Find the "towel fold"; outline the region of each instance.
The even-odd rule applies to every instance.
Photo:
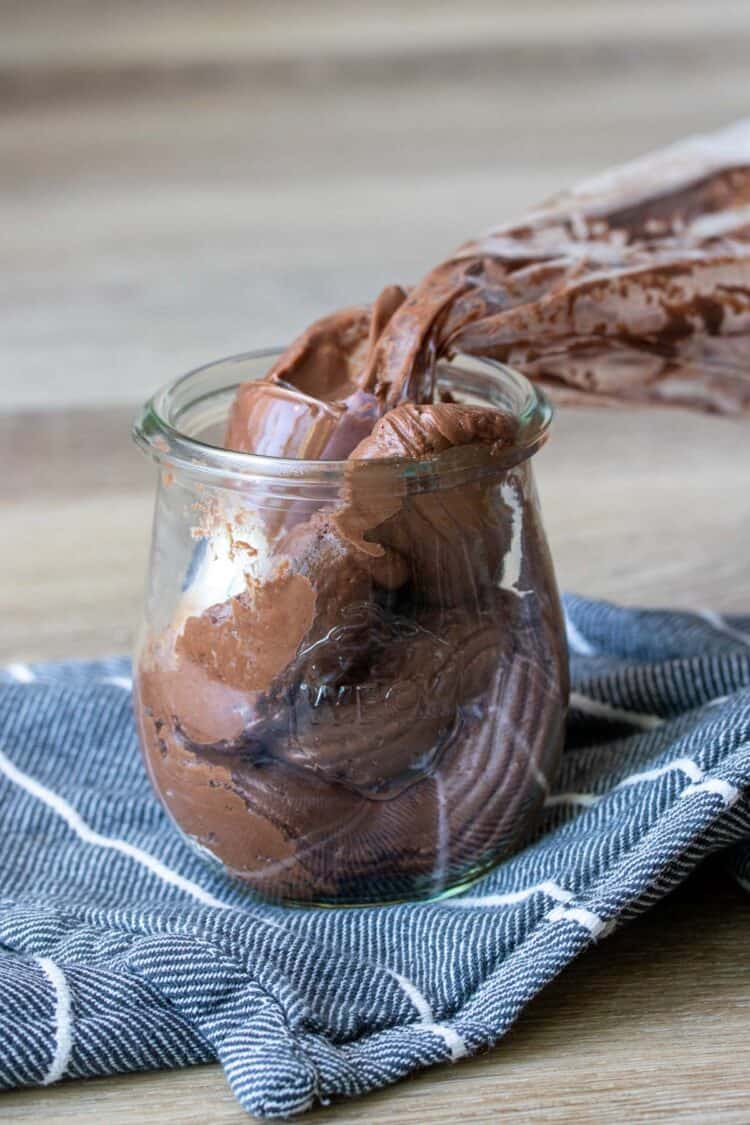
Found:
[[[291,909],[260,904],[189,851],[155,801],[140,759],[131,711],[130,666],[126,660],[8,666],[0,681],[0,1087],[46,1084],[61,1079],[219,1060],[240,1103],[256,1116],[287,1116],[338,1096],[363,1094],[431,1064],[460,1058],[497,1043],[532,997],[582,951],[667,893],[709,853],[723,848],[734,876],[750,891],[750,618],[627,609],[568,596],[566,606],[573,683],[566,754],[541,818],[521,850],[462,895],[444,902],[349,910]]]

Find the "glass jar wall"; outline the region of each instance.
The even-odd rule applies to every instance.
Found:
[[[517,440],[500,454],[468,445],[420,461],[308,462],[239,454],[220,448],[227,413],[239,383],[263,374],[274,357],[270,353],[226,360],[192,373],[154,397],[136,424],[136,440],[157,460],[160,470],[146,608],[136,660],[136,711],[144,758],[156,793],[188,842],[257,894],[279,901],[326,904],[363,904],[442,895],[464,887],[513,849],[539,806],[560,754],[567,697],[566,649],[558,595],[534,488],[531,457],[546,436],[550,408],[520,375],[487,361],[461,360],[440,367],[441,390],[455,400],[500,407],[518,419]]]

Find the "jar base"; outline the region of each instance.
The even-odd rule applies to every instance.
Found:
[[[401,905],[411,903],[437,903],[456,896],[473,886],[509,856],[507,851],[470,869],[449,885],[437,890],[433,888],[415,889],[413,893],[375,899],[336,898],[322,896],[316,899],[299,899],[289,896],[277,896],[265,895],[250,885],[239,875],[227,869],[221,861],[205,846],[187,834],[173,822],[174,826],[189,848],[206,863],[224,875],[234,889],[240,890],[250,903],[280,907],[311,909],[359,909]]]

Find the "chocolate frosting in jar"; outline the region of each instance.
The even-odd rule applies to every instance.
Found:
[[[519,597],[500,591],[494,609],[470,614],[440,610],[395,619],[371,631],[362,668],[346,682],[313,691],[305,680],[295,682],[244,723],[231,693],[226,696],[227,711],[201,717],[203,730],[186,729],[172,713],[162,666],[141,661],[138,684],[142,730],[152,779],[178,825],[252,888],[269,896],[299,901],[365,901],[439,892],[489,863],[518,839],[519,829],[540,802],[561,743],[565,688],[559,622],[534,613]]]
[[[200,603],[188,587],[169,627],[145,644],[137,669],[137,711],[146,761],[158,793],[187,836],[253,889],[267,896],[301,902],[363,902],[439,893],[477,875],[513,845],[544,794],[561,747],[567,692],[566,650],[558,595],[521,439],[521,423],[512,411],[439,393],[437,364],[463,354],[504,361],[564,400],[678,405],[731,414],[750,410],[750,123],[711,136],[695,139],[573,188],[515,224],[500,226],[461,247],[410,290],[389,285],[372,304],[335,312],[307,328],[261,379],[241,386],[230,411],[224,444],[238,453],[344,463],[337,498],[253,515],[269,555],[263,566],[239,571],[234,588],[212,604]]]
[[[227,448],[267,455],[313,459],[345,459],[357,443],[369,433],[373,424],[386,408],[383,389],[374,387],[367,369],[367,359],[395,311],[404,300],[406,293],[398,286],[389,286],[381,294],[371,309],[355,308],[342,311],[315,323],[295,341],[261,381],[247,383],[239,391],[231,411],[226,436]]]
[[[516,840],[528,814],[539,805],[560,747],[566,692],[563,636],[553,577],[524,465],[506,466],[518,437],[518,421],[507,412],[475,405],[442,403],[404,404],[385,414],[357,448],[338,501],[280,534],[273,571],[233,597],[187,618],[143,652],[138,671],[139,718],[149,772],[170,813],[188,835],[252,888],[266,895],[300,902],[356,901],[435,894],[485,868]],[[435,478],[432,488],[402,492],[371,479],[382,458],[384,466],[431,462]]]

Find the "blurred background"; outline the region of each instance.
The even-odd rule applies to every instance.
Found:
[[[2,189],[2,301],[0,305],[0,408],[136,402],[175,373],[224,354],[286,341],[312,318],[337,305],[369,298],[387,281],[411,282],[465,238],[514,215],[577,178],[696,130],[710,129],[750,111],[749,55],[750,7],[746,0],[665,0],[644,5],[622,0],[380,0],[377,4],[340,0],[0,0],[0,181]]]
[[[411,282],[461,242],[579,178],[693,132],[712,129],[750,112],[748,65],[750,6],[746,0],[522,0],[381,0],[376,4],[340,0],[0,0],[0,451],[0,517],[10,550],[0,553],[0,654],[9,659],[109,652],[129,647],[142,593],[154,475],[127,440],[134,407],[164,381],[218,356],[286,342],[316,316],[337,306],[371,298],[385,282]],[[541,492],[563,587],[628,602],[750,607],[750,481],[746,427],[714,417],[561,411],[551,443],[539,458]]]

